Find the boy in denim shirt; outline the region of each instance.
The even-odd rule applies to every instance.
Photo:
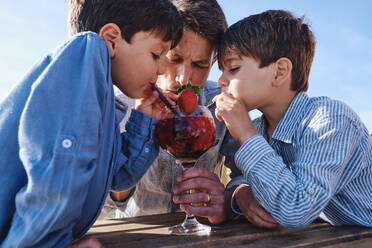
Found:
[[[244,19],[231,26],[225,34],[219,48],[219,62],[223,72],[219,82],[222,87],[222,93],[214,99],[217,103],[216,114],[220,120],[224,121],[232,136],[239,140],[242,145],[235,155],[236,166],[241,170],[246,183],[236,188],[231,203],[233,212],[244,214],[247,219],[258,225],[275,228],[275,221],[271,220],[271,216],[281,225],[291,228],[302,228],[320,216],[335,225],[353,225],[372,226],[372,141],[365,126],[360,120],[354,111],[343,103],[326,97],[310,97],[305,93],[308,87],[308,78],[315,48],[315,42],[312,32],[302,19],[294,17],[291,13],[280,10],[270,10]],[[264,114],[252,122],[248,114],[251,109],[259,109]],[[257,199],[261,210],[251,211],[253,205],[258,202],[246,199]]]
[[[177,44],[182,34],[182,21],[175,7],[167,0],[124,0],[86,1],[71,0],[69,17],[72,33],[80,32],[39,62],[0,105],[0,171],[1,175],[0,204],[0,244],[4,247],[64,247],[87,232],[99,214],[109,190],[124,190],[133,186],[147,170],[158,153],[158,146],[153,143],[154,124],[155,119],[149,116],[159,117],[161,112],[157,106],[157,94],[145,92],[163,70],[163,61],[168,50]],[[143,98],[137,109],[142,111],[133,110],[126,126],[126,132],[120,135],[118,124],[125,114],[115,111],[113,84],[131,98]]]

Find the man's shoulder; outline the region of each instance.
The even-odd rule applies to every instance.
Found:
[[[208,102],[216,95],[218,95],[221,91],[221,89],[216,82],[208,80],[207,80],[204,86],[203,90]]]
[[[204,90],[207,92],[215,91],[219,91],[220,93],[221,89],[220,86],[218,86],[217,82],[209,80],[207,80],[204,86]]]

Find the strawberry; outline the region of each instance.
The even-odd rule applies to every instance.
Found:
[[[192,113],[195,109],[197,107],[198,103],[197,95],[196,94],[192,88],[188,88],[188,89],[183,90],[180,95],[177,102],[178,102],[179,108],[182,113],[186,115],[188,115]]]
[[[189,115],[194,111],[198,104],[198,99],[197,95],[201,92],[200,88],[196,86],[192,86],[189,82],[188,84],[181,87],[177,92],[181,92],[178,98],[177,102],[179,106],[180,111],[185,115]]]

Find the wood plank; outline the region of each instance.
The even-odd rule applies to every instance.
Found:
[[[228,245],[224,244],[215,246],[212,247],[232,247],[236,248],[245,247],[249,248],[256,247],[274,248],[279,247],[301,248],[308,247],[359,247],[357,246],[342,246],[340,245],[352,242],[370,243],[372,236],[372,228],[356,227],[335,227],[329,226],[314,229],[312,230],[301,230],[300,232],[296,232],[284,235],[274,235],[261,239],[248,239],[232,243]],[[369,248],[372,247],[370,244]]]
[[[162,215],[147,217],[142,217],[136,220],[132,218],[114,222],[106,222],[106,225],[101,222],[97,223],[88,234],[94,234],[101,243],[106,247],[184,247],[204,247],[217,246],[223,244],[229,244],[245,242],[249,240],[252,242],[257,239],[266,238],[275,235],[285,235],[296,232],[302,232],[297,230],[291,230],[283,228],[279,228],[270,230],[256,227],[244,220],[233,221],[217,226],[212,226],[212,231],[211,235],[207,237],[187,236],[173,236],[168,234],[167,230],[169,226],[179,223],[183,220],[184,214],[180,213],[171,216],[167,215]],[[327,223],[315,223],[305,229],[308,230],[329,226]],[[201,222],[207,223],[207,219],[201,219]]]
[[[221,225],[212,226],[212,231],[210,236],[174,236],[168,234],[168,227],[180,223],[185,217],[184,213],[158,215],[145,216],[116,220],[111,220],[97,221],[88,234],[95,235],[100,242],[107,248],[135,247],[171,247],[175,248],[186,247],[232,247],[236,248],[241,247],[319,247],[332,246],[347,243],[360,241],[360,244],[368,244],[370,240],[365,242],[364,241],[372,238],[372,229],[360,227],[332,227],[328,223],[317,221],[305,228],[300,230],[295,230],[287,229],[282,227],[274,229],[265,229],[254,226],[244,219],[227,222]],[[197,218],[203,223],[208,223],[207,219],[203,218]]]
[[[336,244],[328,246],[323,247],[326,248],[371,248],[372,246],[372,238],[368,238],[366,239],[358,240],[349,242]]]

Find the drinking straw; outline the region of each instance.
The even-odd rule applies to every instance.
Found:
[[[161,92],[156,86],[154,86],[156,85],[151,83],[151,87],[154,91],[158,92],[159,96],[159,97],[170,110],[176,115],[178,115],[177,111],[176,111],[165,97]]]

